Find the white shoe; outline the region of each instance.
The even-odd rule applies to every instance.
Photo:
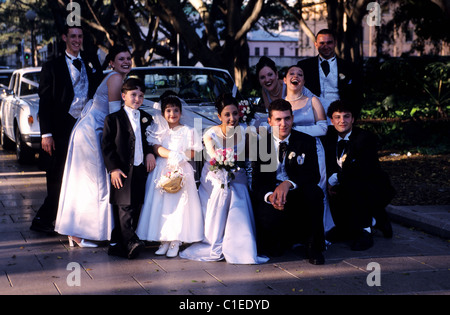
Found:
[[[170,244],[170,248],[168,250],[166,254],[167,257],[172,258],[177,256],[179,251],[179,246],[181,242],[177,241],[172,241]]]
[[[161,242],[161,243],[158,250],[154,253],[157,255],[165,255],[167,252],[169,248],[170,242]]]
[[[71,236],[68,236],[69,243],[70,247],[74,247],[75,246],[75,242],[79,247],[88,247],[93,248],[98,247],[98,245],[92,242],[87,241],[83,239],[80,239],[82,240],[78,242],[76,239]]]

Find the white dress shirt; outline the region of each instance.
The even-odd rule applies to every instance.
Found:
[[[133,166],[137,166],[143,163],[143,149],[141,132],[140,119],[140,111],[137,109],[132,109],[131,107],[125,106],[124,107],[125,111],[127,114],[134,132],[136,141],[135,142],[135,150]]]
[[[280,163],[277,157],[277,164],[276,179],[281,182],[288,180],[292,185],[293,186],[289,189],[291,190],[295,189],[297,186],[294,182],[290,180],[286,172],[285,167],[285,165],[286,155]],[[283,140],[280,139],[275,136],[273,136],[275,144],[276,155],[274,156],[278,157],[279,147],[279,146],[281,142],[286,142],[284,143],[289,144],[289,142],[290,134]],[[269,200],[268,202],[268,197],[274,192],[268,192],[264,197],[265,202],[270,204]]]

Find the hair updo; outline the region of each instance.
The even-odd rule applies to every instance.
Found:
[[[239,104],[237,100],[233,97],[231,93],[223,93],[225,94],[221,94],[217,99],[215,103],[215,106],[219,115],[220,115],[222,111],[225,107],[229,105],[233,105],[237,107],[235,108],[239,108]]]

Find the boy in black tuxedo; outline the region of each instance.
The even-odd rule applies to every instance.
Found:
[[[141,80],[132,78],[126,81],[122,88],[122,96],[125,105],[122,109],[107,116],[105,120],[102,142],[103,155],[106,167],[111,176],[111,186],[110,201],[113,206],[114,222],[115,226],[112,232],[108,254],[125,257],[132,259],[136,257],[144,246],[135,233],[145,193],[145,186],[148,173],[155,168],[155,160],[152,147],[147,143],[145,134],[146,129],[152,122],[152,116],[140,109],[144,99],[145,87]]]
[[[292,108],[289,102],[283,99],[279,99],[272,102],[269,106],[269,116],[268,120],[273,132],[265,134],[260,132],[259,148],[257,161],[253,162],[252,184],[258,251],[271,256],[279,256],[295,243],[302,242],[306,244],[308,257],[311,264],[324,264],[324,258],[322,252],[324,248],[323,211],[323,192],[318,185],[320,178],[315,138],[292,129],[293,118]]]
[[[348,240],[352,241],[351,250],[365,250],[373,246],[372,229],[372,217],[376,220],[375,228],[379,228],[387,238],[392,237],[392,229],[385,208],[395,195],[395,191],[391,184],[388,176],[381,168],[378,158],[376,137],[372,133],[354,126],[353,108],[344,101],[339,100],[330,104],[327,114],[333,124],[329,128],[325,138],[326,162],[330,208],[336,226],[328,232],[327,239],[332,242]]]

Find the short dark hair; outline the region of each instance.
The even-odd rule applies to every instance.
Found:
[[[331,103],[327,111],[327,116],[330,118],[332,118],[333,113],[338,112],[348,112],[352,113],[352,116],[356,116],[354,114],[354,109],[352,105],[350,103],[342,101],[343,100],[336,100]]]
[[[239,108],[239,104],[237,100],[233,97],[231,93],[222,93],[217,99],[215,103],[215,106],[219,115],[220,115],[222,111],[226,106],[230,105],[234,105],[238,108]]]
[[[114,61],[115,57],[119,54],[123,52],[129,52],[131,56],[131,53],[128,47],[124,45],[114,45],[114,46],[110,48],[108,54],[105,59],[105,63],[107,64],[111,61]]]
[[[336,39],[335,33],[332,30],[328,29],[323,29],[319,31],[316,35],[315,40],[317,41],[318,36],[321,35],[330,35],[334,38],[332,39]]]
[[[142,80],[137,78],[132,77],[130,78],[129,78],[124,82],[121,90],[122,92],[123,93],[134,90],[139,89],[143,92],[145,93],[145,85]]]
[[[274,110],[281,111],[285,111],[289,110],[293,115],[291,104],[287,101],[283,99],[279,99],[272,101],[269,105],[268,112],[270,118],[272,115],[272,111],[276,111]]]
[[[179,98],[176,96],[170,95],[172,96],[169,96],[162,98],[161,103],[161,112],[164,117],[164,115],[165,109],[170,106],[174,106],[179,108],[181,113],[182,111],[182,104]]]
[[[69,29],[76,28],[77,28],[83,31],[83,29],[81,25],[74,25],[72,26],[65,24],[63,28],[63,35],[68,35]]]

